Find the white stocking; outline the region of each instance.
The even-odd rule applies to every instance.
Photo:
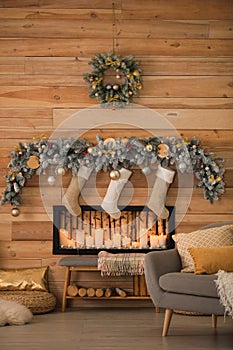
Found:
[[[78,172],[78,176],[73,176],[65,194],[63,198],[62,202],[66,207],[69,212],[73,215],[77,216],[80,215],[81,211],[80,204],[79,206],[78,199],[81,192],[81,191],[89,177],[92,171],[92,168],[89,168],[85,166],[81,166]]]
[[[120,172],[120,178],[117,180],[111,180],[109,185],[104,199],[101,205],[102,207],[112,218],[117,219],[120,217],[121,213],[119,209],[118,208],[117,203],[122,190],[130,176],[132,172],[124,168],[121,168],[119,172]]]
[[[159,217],[163,219],[164,219],[168,218],[169,214],[168,210],[165,207],[166,198],[167,192],[169,186],[173,181],[175,171],[172,170],[167,168],[163,168],[163,167],[159,165],[158,168],[155,181],[150,198],[148,203],[148,207]]]

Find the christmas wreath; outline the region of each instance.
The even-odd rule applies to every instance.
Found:
[[[157,162],[165,166],[176,164],[178,170],[182,173],[194,173],[198,180],[197,187],[204,189],[204,197],[212,203],[220,197],[224,192],[224,184],[223,179],[224,169],[220,163],[224,160],[220,158],[212,158],[212,153],[206,153],[196,137],[188,141],[171,137],[136,138],[137,137],[108,138],[104,140],[97,134],[97,144],[95,145],[81,138],[75,140],[71,138],[66,139],[60,138],[49,142],[44,136],[33,138],[32,142],[28,143],[19,143],[15,150],[11,151],[11,160],[8,165],[9,171],[6,177],[6,187],[1,200],[1,204],[8,202],[16,206],[20,206],[20,191],[27,181],[34,173],[46,175],[46,169],[51,166],[54,167],[54,175],[48,175],[48,183],[53,186],[56,174],[60,175],[64,175],[67,170],[71,169],[73,175],[77,175],[80,167],[84,166],[92,169],[97,172],[102,171],[110,171],[110,177],[117,179],[118,171],[122,167],[129,169],[133,165],[139,166],[144,175],[148,175],[151,171],[150,166]]]
[[[138,90],[142,89],[142,84],[140,75],[141,71],[139,67],[139,62],[135,61],[132,56],[122,57],[117,55],[100,53],[94,56],[89,63],[92,68],[91,73],[84,73],[84,80],[88,82],[90,91],[89,97],[96,98],[104,106],[111,104],[118,107],[122,107],[129,102],[131,97],[138,95]],[[108,70],[113,76],[106,74]],[[111,82],[107,79],[111,76]]]

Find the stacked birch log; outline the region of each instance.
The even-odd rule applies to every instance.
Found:
[[[105,297],[109,298],[113,296],[119,296],[123,298],[127,296],[127,295],[126,291],[120,288],[93,288],[91,287],[87,288],[83,287],[79,287],[75,284],[70,284],[67,288],[67,295],[71,297],[77,297],[75,296],[84,297],[99,297],[97,298]]]

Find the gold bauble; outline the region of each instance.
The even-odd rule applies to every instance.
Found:
[[[113,138],[108,138],[104,140],[103,144],[106,146],[108,146],[110,143],[112,147],[115,147],[116,143],[116,140]]]
[[[11,211],[12,216],[15,217],[19,216],[20,212],[18,208],[16,207],[14,207]]]
[[[147,144],[146,147],[147,151],[151,152],[153,150],[153,146],[151,144]]]
[[[120,179],[120,172],[117,170],[111,170],[109,175],[111,179],[112,180],[116,180]]]
[[[92,154],[94,146],[93,148],[93,146],[89,146],[87,150],[88,152],[88,153]]]
[[[114,84],[116,85],[113,85],[113,90],[117,91],[118,89],[119,91],[120,86],[118,84]]]
[[[57,169],[57,173],[60,175],[65,175],[66,171],[63,167],[61,167]]]
[[[121,143],[126,143],[130,140],[126,137],[122,137],[124,138],[121,138]]]

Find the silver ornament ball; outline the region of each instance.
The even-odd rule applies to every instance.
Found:
[[[52,175],[51,174],[48,178],[48,180],[47,180],[49,185],[52,186],[54,185],[56,180],[54,176]]]
[[[12,216],[15,217],[19,216],[20,212],[18,208],[16,207],[12,209],[11,212]]]
[[[145,167],[141,169],[142,173],[145,175],[149,175],[151,173],[151,169],[149,167]]]
[[[182,163],[179,163],[178,167],[181,172],[181,173],[185,173],[184,172],[186,169],[186,164],[184,162],[180,162]]]

